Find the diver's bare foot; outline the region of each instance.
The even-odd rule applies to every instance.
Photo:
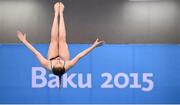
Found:
[[[59,10],[60,14],[62,14],[64,10],[64,4],[61,2],[60,1]]]
[[[59,11],[59,3],[58,1],[55,5],[54,3],[54,10],[57,15]]]

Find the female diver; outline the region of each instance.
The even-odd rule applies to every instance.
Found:
[[[54,5],[54,9],[55,15],[54,13],[54,18],[51,31],[51,39],[48,51],[48,59],[44,58],[41,54],[41,53],[36,50],[26,39],[26,35],[19,31],[17,31],[17,35],[20,41],[28,48],[33,52],[41,64],[48,70],[53,72],[53,74],[59,76],[59,84],[61,81],[61,76],[77,63],[80,59],[86,55],[95,48],[102,45],[104,42],[105,41],[101,41],[97,38],[96,40],[91,46],[80,53],[71,60],[70,61],[70,56],[67,43],[66,42],[66,32],[63,15],[64,7],[63,3],[59,2],[58,2]],[[58,24],[58,17],[59,19],[59,27]]]

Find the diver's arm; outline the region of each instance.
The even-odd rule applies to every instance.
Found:
[[[96,40],[93,45],[92,45],[88,48],[83,51],[73,58],[71,61],[67,62],[67,67],[68,69],[75,65],[79,60],[90,52],[95,48],[102,45],[104,42],[105,41],[99,41],[101,40],[97,39]]]
[[[36,50],[26,39],[26,35],[24,35],[19,31],[17,31],[17,35],[20,41],[31,51],[32,51],[37,58],[41,64],[49,70],[50,70],[49,63],[49,61],[42,56],[41,53]]]

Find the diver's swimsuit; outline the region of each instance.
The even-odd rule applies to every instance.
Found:
[[[54,75],[60,76],[59,77],[59,88],[61,84],[61,78],[62,76],[65,72],[65,67],[66,63],[63,59],[64,63],[63,68],[61,70],[57,70],[53,69],[52,60],[56,59],[58,57],[60,56],[57,56],[57,57],[51,58],[50,61],[51,65],[51,69]]]

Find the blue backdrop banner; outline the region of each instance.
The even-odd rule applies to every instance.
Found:
[[[178,45],[143,44],[139,44],[115,45],[116,44],[109,45],[105,45],[96,49],[83,58],[71,69],[63,75],[62,80],[61,88],[58,88],[59,85],[58,78],[41,66],[35,56],[23,45],[5,45],[1,44],[0,49],[0,103],[25,103],[30,104],[37,103],[72,104],[74,103],[79,104],[91,104],[95,103],[100,104],[115,104],[127,103],[125,104],[141,103],[146,104],[150,103],[161,104],[167,104],[172,103],[176,104],[180,103],[180,46]],[[86,44],[70,44],[69,47],[71,58],[75,57],[80,52],[91,45]],[[41,52],[43,56],[47,56],[48,44],[35,44],[34,46]]]

